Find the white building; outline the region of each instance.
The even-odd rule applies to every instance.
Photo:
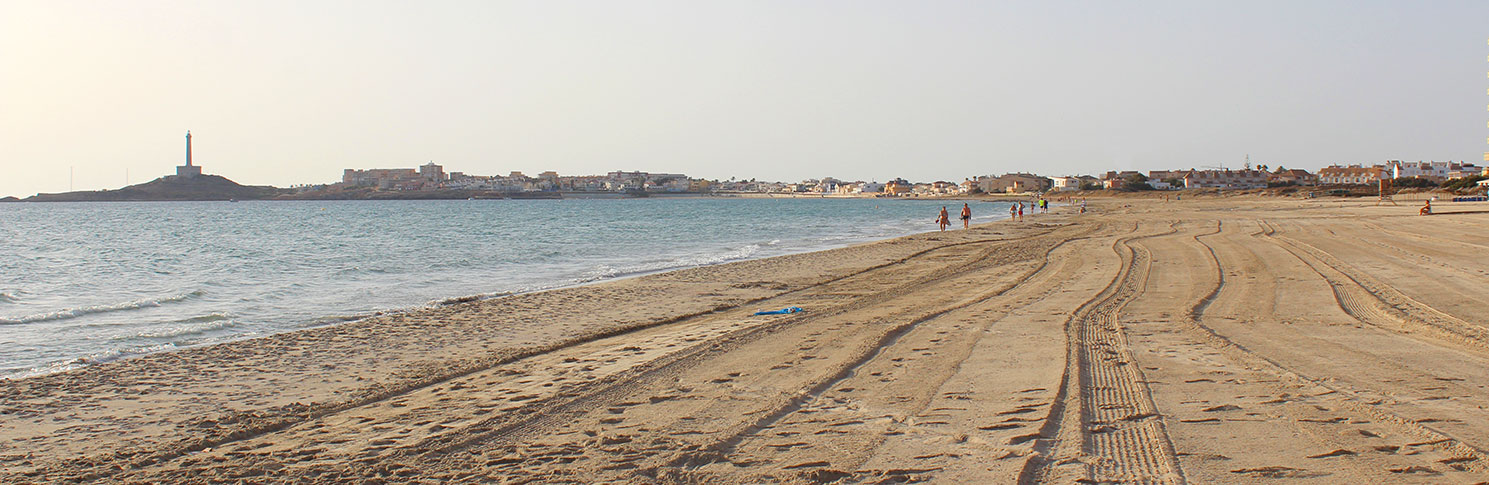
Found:
[[[1318,177],[1319,183],[1330,185],[1337,184],[1360,185],[1368,185],[1375,184],[1390,172],[1380,166],[1364,167],[1357,165],[1343,166],[1333,165],[1319,170]]]
[[[1076,177],[1052,177],[1052,188],[1056,191],[1074,191],[1080,189],[1081,180]]]
[[[1440,182],[1464,171],[1476,171],[1476,167],[1472,164],[1456,162],[1421,162],[1405,162],[1394,160],[1386,162],[1386,172],[1393,178],[1418,177]]]

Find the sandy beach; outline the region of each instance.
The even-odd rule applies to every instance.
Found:
[[[1301,483],[1479,483],[1489,479],[1489,207],[1483,203],[1436,204],[1441,216],[1418,217],[1416,203],[1376,207],[1374,200],[1253,198],[1119,199],[1092,199],[1087,215],[1057,202],[1048,214],[831,250],[684,270],[604,283],[387,315],[356,322],[107,363],[57,374],[0,383],[0,483],[414,482],[861,483],[928,481],[947,483],[1248,483],[1287,479]],[[755,316],[754,312],[795,306],[804,313]],[[1006,207],[973,202],[974,211]]]

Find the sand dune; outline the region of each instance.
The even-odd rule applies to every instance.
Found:
[[[1320,483],[1474,483],[1489,480],[1489,290],[1489,215],[1470,203],[1438,205],[1449,216],[1417,217],[1414,207],[1375,207],[1372,202],[1225,199],[1170,201],[1120,199],[1096,203],[1084,216],[1058,205],[1050,214],[821,252],[729,264],[388,316],[342,325],[97,365],[77,371],[0,383],[0,481],[248,482],[487,480],[509,482],[830,482],[1069,483],[1073,482],[1236,483],[1286,479]],[[755,316],[754,311],[793,306],[805,313]]]

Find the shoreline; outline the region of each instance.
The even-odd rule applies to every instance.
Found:
[[[345,334],[385,334],[388,325],[482,311],[482,307],[520,306],[535,309],[528,300],[571,301],[573,293],[633,293],[641,287],[657,286],[656,280],[687,279],[693,273],[726,272],[740,266],[792,267],[791,260],[854,252],[855,248],[872,247],[892,252],[897,240],[916,238],[925,232],[829,249],[674,270],[588,284],[435,307],[419,308],[336,324],[111,361],[62,372],[0,382],[6,395],[26,401],[43,397],[60,388],[77,392],[80,385],[92,399],[112,399],[122,403],[135,402],[136,398],[107,389],[117,384],[144,381],[157,390],[162,373],[181,381],[167,387],[204,385],[188,398],[170,397],[154,404],[184,405],[184,401],[217,400],[213,406],[186,406],[186,415],[216,423],[232,422],[258,429],[260,420],[296,420],[386,395],[393,389],[414,388],[470,372],[418,363],[427,353],[420,351],[408,356],[395,374],[370,377],[385,359],[373,357],[356,373],[363,375],[342,379],[338,390],[310,388],[299,393],[267,399],[243,399],[254,394],[273,396],[276,392],[235,390],[248,380],[260,381],[258,367],[241,363],[245,356],[281,361],[277,351],[291,352],[308,358],[303,342],[333,340]],[[576,328],[555,328],[560,333],[546,335],[546,344],[518,331],[519,340],[505,339],[509,348],[495,356],[474,359],[462,358],[456,368],[484,368],[554,349],[719,311],[719,303],[737,306],[789,291],[792,285],[772,282],[751,282],[719,285],[701,295],[708,301],[694,301],[675,311],[618,321],[589,322]],[[103,421],[155,420],[146,416],[118,417],[96,416]],[[314,359],[333,369],[346,366],[321,356]],[[223,430],[222,436],[235,436],[247,431],[241,426]],[[4,415],[25,417],[29,412],[12,408]],[[380,354],[388,349],[379,344],[362,350]],[[420,328],[398,328],[400,334],[419,333]],[[218,382],[201,382],[202,375],[218,376]],[[431,373],[409,373],[406,369],[416,367]],[[225,414],[210,409],[237,409]],[[91,454],[85,445],[78,457]],[[311,370],[303,363],[297,366],[301,372]],[[222,373],[235,374],[232,378],[221,380]],[[848,265],[863,264],[856,256]],[[333,397],[350,393],[350,400]],[[671,289],[676,285],[663,282],[661,286]],[[433,340],[440,341],[449,337],[448,333]],[[180,366],[192,368],[182,373]]]
[[[440,297],[404,307],[379,309],[362,312],[319,316],[272,333],[230,337],[215,342],[180,345],[171,342],[151,346],[152,350],[129,348],[116,348],[77,357],[70,360],[50,363],[44,366],[20,370],[0,377],[0,381],[26,379],[84,368],[104,363],[133,359],[161,353],[177,352],[188,349],[269,337],[283,333],[341,325],[378,317],[387,317],[465,303],[493,300],[518,295],[586,286],[694,268],[835,249],[935,231],[934,226],[923,229],[913,229],[902,234],[847,238],[831,243],[794,248],[781,253],[747,257],[703,264],[686,264],[619,273],[611,276],[600,276],[584,279],[554,279],[537,288],[511,291],[484,292]],[[987,217],[995,222],[1006,218],[999,211]],[[157,201],[162,202],[192,202],[188,201]]]
[[[1079,215],[1061,206],[1021,224],[999,221],[824,250],[677,270],[590,285],[464,303],[118,362],[20,381],[1,381],[0,438],[14,445],[0,459],[0,478],[9,481],[370,481],[449,480],[801,482],[844,479],[1065,483],[1080,480],[1248,481],[1281,477],[1397,481],[1409,475],[1469,483],[1489,478],[1489,413],[1476,406],[1489,396],[1489,322],[1481,317],[1489,304],[1471,297],[1489,270],[1469,249],[1489,247],[1489,215],[1472,212],[1449,218],[1414,216],[1415,207],[1267,199],[1234,199],[1155,204],[1093,199],[1091,214]],[[757,316],[754,311],[801,307],[804,313]]]

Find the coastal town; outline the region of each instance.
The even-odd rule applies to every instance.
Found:
[[[1303,169],[1247,163],[1240,169],[1219,168],[1136,171],[1108,171],[1099,175],[1072,175],[1052,176],[1023,172],[967,177],[960,181],[851,180],[828,177],[789,182],[748,179],[706,179],[683,174],[617,170],[601,175],[562,175],[552,170],[529,176],[517,170],[504,175],[478,175],[449,170],[433,161],[414,168],[372,169],[345,169],[340,183],[296,185],[286,189],[240,186],[222,177],[202,174],[202,167],[189,161],[172,174],[148,183],[112,190],[41,194],[28,198],[6,197],[3,201],[202,200],[273,199],[388,199],[630,197],[707,195],[837,197],[935,197],[1092,191],[1130,192],[1205,189],[1229,191],[1299,187],[1349,191],[1350,187],[1372,189],[1385,179],[1393,189],[1444,189],[1481,194],[1489,188],[1489,168],[1458,161],[1390,161],[1374,164],[1334,164],[1314,172]]]
[[[177,166],[175,174],[115,190],[85,191],[37,195],[24,199],[5,197],[1,202],[157,200],[368,199],[561,198],[568,197],[595,198],[669,196],[935,197],[1105,191],[1128,192],[1194,190],[1247,190],[1308,187],[1326,188],[1335,195],[1366,195],[1372,187],[1380,195],[1402,189],[1441,189],[1482,195],[1489,190],[1489,168],[1459,161],[1387,161],[1375,164],[1334,164],[1312,172],[1302,169],[1251,163],[1248,156],[1240,169],[1213,167],[1146,171],[1112,170],[1098,176],[1078,175],[1049,176],[1023,172],[967,177],[962,181],[913,182],[901,177],[881,182],[824,177],[793,182],[696,178],[684,174],[618,170],[601,175],[564,175],[548,170],[531,177],[517,170],[504,175],[478,175],[448,170],[433,161],[411,168],[344,169],[340,183],[295,185],[289,188],[240,185],[222,176],[207,174],[192,159],[192,139],[189,130],[186,135],[185,165]]]
[[[579,193],[763,194],[843,196],[923,197],[986,194],[1012,194],[1104,190],[1133,191],[1199,189],[1243,190],[1294,186],[1376,185],[1383,179],[1402,187],[1431,188],[1452,184],[1454,188],[1489,187],[1489,167],[1480,167],[1471,163],[1427,161],[1409,162],[1392,160],[1377,164],[1330,165],[1315,173],[1302,169],[1245,164],[1240,170],[1223,168],[1138,171],[1109,171],[1099,176],[1085,175],[1048,176],[1024,172],[969,177],[961,181],[912,182],[902,178],[880,181],[848,180],[829,177],[791,182],[694,178],[683,174],[615,171],[602,175],[567,176],[550,170],[531,176],[515,170],[507,175],[482,176],[458,172],[446,172],[443,166],[431,162],[415,168],[387,169],[346,169],[340,183],[296,187],[298,194],[330,194],[355,190],[405,192],[450,191],[480,191],[506,193],[574,192]]]

